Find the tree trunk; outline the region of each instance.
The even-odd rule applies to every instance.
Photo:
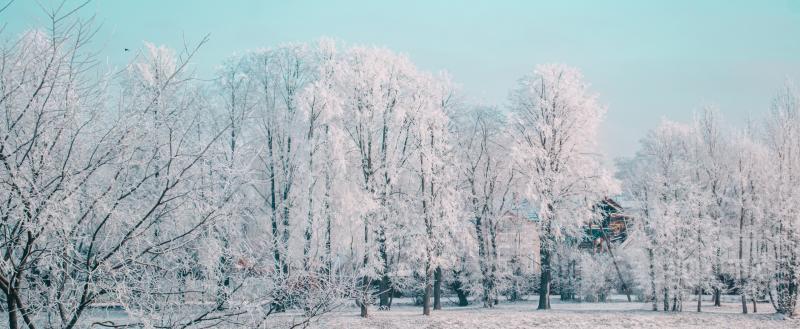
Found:
[[[6,292],[7,307],[8,323],[10,329],[18,329],[18,320],[14,294],[13,290],[9,286],[9,291]]]
[[[497,288],[497,264],[498,260],[497,243],[496,237],[497,239],[496,229],[493,221],[488,221],[489,233],[491,261],[490,274],[490,283],[491,301],[493,305],[498,305],[499,303]]]
[[[456,292],[458,299],[458,306],[462,307],[470,305],[469,304],[469,303],[466,292],[461,289],[457,289]]]
[[[468,305],[467,291],[464,290],[464,286],[461,275],[462,275],[460,270],[458,271],[453,271],[453,275],[454,279],[452,283],[451,282],[451,287],[455,292],[458,298],[458,306],[463,307]],[[462,257],[462,262],[465,262],[465,257]]]
[[[434,272],[433,298],[434,298],[433,305],[434,310],[442,310],[441,299],[441,294],[442,288],[441,290],[442,280],[442,269],[438,265]]]
[[[269,206],[271,210],[271,230],[273,242],[273,253],[275,273],[280,273],[282,267],[281,262],[281,251],[279,245],[278,215],[277,212],[277,198],[275,178],[276,177],[274,159],[271,133],[268,130],[267,146],[269,150],[270,161],[269,165],[270,189],[269,191],[270,195]]]
[[[267,134],[267,146],[270,160],[268,170],[269,174],[270,194],[269,206],[271,211],[271,230],[273,242],[273,255],[274,267],[276,275],[284,274],[285,266],[285,261],[282,256],[285,256],[281,242],[278,224],[278,205],[276,179],[276,168],[274,155],[274,151],[272,131],[268,129]],[[285,311],[284,301],[278,298],[273,303],[274,312],[281,312]]]
[[[284,254],[283,267],[283,273],[285,277],[289,277],[289,263],[287,258],[289,254],[288,247],[289,249],[290,229],[289,231],[290,221],[291,206],[289,202],[289,197],[291,189],[291,181],[287,181],[283,182],[283,188],[281,192],[281,204],[283,216],[282,220],[283,224],[282,237],[282,246]],[[287,138],[287,154],[291,154],[292,142],[291,138]],[[282,169],[284,177],[288,177],[292,176],[288,172],[287,166],[285,164]],[[284,163],[287,161],[284,157],[284,153],[280,153],[281,162]]]
[[[558,268],[557,272],[556,272],[561,283],[559,286],[559,291],[560,301],[568,301],[572,299],[572,296],[570,292],[571,283],[569,271],[569,264],[563,266],[562,262],[558,262]],[[512,282],[511,301],[515,301],[519,299],[518,285],[516,281]],[[516,272],[517,268],[515,265],[514,270],[515,277],[517,274]]]
[[[702,293],[703,289],[702,288],[698,288],[697,297],[697,311],[698,313],[702,311]]]
[[[744,236],[744,230],[745,209],[743,205],[740,209],[739,234],[738,241],[738,256],[739,278],[737,283],[741,297],[742,309],[743,314],[748,314],[746,299],[744,283],[745,283],[743,258],[744,246],[743,242]],[[744,205],[744,200],[742,200],[742,204]],[[743,188],[741,193],[744,193]]]
[[[657,295],[655,279],[655,273],[654,266],[655,268],[654,259],[654,253],[652,249],[648,248],[649,270],[650,284],[651,288],[652,302],[652,311],[658,311],[657,302]]]
[[[370,279],[366,271],[362,278],[362,294],[361,299],[358,303],[360,307],[360,314],[362,318],[368,317],[368,303],[370,298],[369,294],[371,294],[370,289]],[[368,217],[364,217],[364,242],[365,246],[369,246],[369,222]],[[368,251],[366,248],[363,260],[363,268],[366,270],[369,264],[369,258]]]
[[[478,259],[481,272],[482,293],[483,307],[488,308],[492,307],[490,300],[490,289],[491,291],[490,279],[488,271],[486,244],[483,227],[483,217],[481,213],[482,210],[478,210],[477,199],[473,197],[473,205],[475,214],[474,222],[478,247]]]
[[[386,248],[386,240],[384,228],[380,227],[378,243],[379,243],[379,255],[381,259],[383,267],[383,272],[379,284],[379,310],[389,310],[391,307],[390,303],[391,289],[391,279],[388,272],[389,270],[389,260]]]
[[[325,248],[326,256],[325,265],[327,274],[332,275],[333,273],[332,238],[332,216],[330,208],[329,198],[329,194],[330,188],[329,183],[326,183],[325,202],[325,214],[326,218],[325,239]],[[326,172],[326,182],[328,179],[328,175]]]
[[[702,296],[703,288],[698,286],[697,291],[697,313],[701,312],[702,304]],[[699,245],[702,245],[702,239],[701,237],[702,235],[700,230],[698,230],[698,237],[697,237]],[[702,264],[702,260],[700,256],[700,253],[698,253],[698,264]],[[702,218],[702,215],[698,217]]]
[[[549,297],[550,291],[551,278],[550,259],[550,251],[546,243],[542,243],[540,248],[541,270],[540,282],[539,291],[539,300],[538,304],[537,309],[541,310],[545,310],[550,309]]]
[[[381,259],[383,267],[383,275],[380,282],[379,303],[380,309],[390,309],[391,305],[390,298],[391,282],[389,276],[390,265],[386,247],[386,229],[384,226],[388,219],[384,213],[383,222],[379,227],[379,255]],[[388,152],[389,128],[387,119],[388,113],[392,109],[387,107],[382,114],[383,120],[381,136],[380,149],[381,164],[385,166],[388,162]],[[391,182],[388,170],[383,170],[383,182],[380,200],[382,209],[387,209],[389,194],[391,187]]]
[[[303,261],[303,267],[306,272],[310,271],[311,263],[310,257],[311,249],[311,244],[313,236],[314,215],[312,210],[313,204],[313,197],[309,197],[308,205],[309,209],[307,215],[307,220],[306,227],[304,233]],[[308,192],[311,193],[311,187]]]
[[[366,303],[359,303],[360,309],[360,317],[365,318],[369,317],[368,316],[368,309]]]
[[[702,288],[698,288],[697,291],[697,312],[701,312],[702,294]]]
[[[430,315],[431,309],[431,305],[432,285],[431,281],[432,281],[430,270],[429,268],[426,268],[425,286],[424,290],[423,303],[423,315]]]
[[[326,222],[325,235],[325,243],[326,259],[325,263],[327,272],[330,276],[333,272],[332,264],[333,266],[332,247],[332,222],[333,222],[331,206],[331,198],[330,193],[332,189],[331,167],[325,166],[324,174],[325,184],[325,193],[323,201],[324,205],[324,210]],[[326,124],[325,127],[325,134],[327,139],[329,128]]]
[[[747,314],[748,312],[746,298],[744,294],[744,293],[741,294],[742,312],[743,314]]]
[[[426,230],[427,243],[425,245],[426,254],[425,263],[425,284],[423,302],[423,315],[430,315],[431,309],[431,301],[433,286],[434,275],[433,262],[433,252],[431,249],[433,234],[432,220],[428,210],[426,191],[426,176],[423,169],[423,173],[420,177],[420,190],[422,197],[421,203],[424,223]],[[423,154],[420,154],[420,167],[424,169],[424,158]]]
[[[796,246],[792,242],[795,235],[794,230],[790,227],[784,231],[782,223],[778,235],[779,239],[777,242],[778,246],[776,252],[780,254],[777,255],[777,270],[775,274],[776,283],[776,312],[790,317],[794,315],[798,294],[798,277],[796,272],[797,264],[797,257]]]
[[[390,298],[392,294],[391,281],[388,275],[384,274],[381,278],[379,285],[379,306],[380,310],[390,310],[391,306]]]

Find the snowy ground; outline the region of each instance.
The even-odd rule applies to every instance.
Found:
[[[429,317],[423,316],[421,307],[412,305],[412,300],[404,298],[394,300],[392,311],[378,311],[374,306],[370,310],[370,317],[366,319],[358,317],[359,311],[353,304],[343,305],[335,311],[314,319],[306,325],[310,328],[379,328],[384,329],[451,328],[465,329],[474,328],[689,328],[800,328],[800,317],[785,319],[775,314],[770,303],[758,303],[758,314],[741,314],[741,306],[737,301],[738,296],[724,296],[722,307],[714,307],[707,295],[703,302],[702,313],[696,313],[696,300],[684,303],[684,312],[651,312],[651,304],[635,302],[628,303],[623,296],[614,296],[608,303],[586,303],[560,302],[557,295],[551,299],[552,310],[536,311],[537,300],[534,296],[527,301],[511,303],[503,301],[493,309],[483,309],[478,302],[466,307],[458,307],[447,299],[443,310],[436,311]],[[305,323],[301,313],[293,311],[271,315],[262,328],[303,328]],[[129,316],[117,308],[93,308],[88,313],[88,323],[97,321],[114,320],[124,323]],[[0,316],[0,329],[6,322],[4,317]],[[236,328],[234,324],[224,328]],[[752,303],[747,307],[752,312]]]
[[[403,303],[388,311],[371,310],[371,316],[367,319],[360,318],[356,308],[345,308],[321,317],[310,324],[311,328],[457,328],[529,328],[533,327],[552,328],[762,328],[800,328],[800,319],[784,319],[774,314],[771,306],[767,303],[758,304],[759,314],[739,314],[742,306],[729,299],[722,307],[713,307],[709,301],[703,301],[703,313],[696,313],[696,302],[686,304],[684,312],[650,312],[651,305],[642,303],[613,302],[607,303],[559,303],[556,296],[552,303],[552,311],[536,311],[536,300],[513,303],[502,303],[493,309],[484,309],[478,306],[459,307],[449,306],[426,317],[421,315],[421,308]],[[281,314],[272,319],[269,327],[283,327],[291,322],[292,314]]]

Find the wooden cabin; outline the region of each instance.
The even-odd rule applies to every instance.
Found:
[[[594,209],[599,215],[599,220],[587,223],[583,227],[585,234],[580,244],[581,248],[587,249],[591,248],[595,252],[601,252],[606,251],[609,247],[609,242],[615,246],[623,246],[628,239],[628,234],[627,229],[632,222],[633,218],[625,214],[622,206],[611,198],[606,197],[595,205]]]

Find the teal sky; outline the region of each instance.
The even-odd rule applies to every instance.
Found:
[[[470,100],[479,103],[505,105],[508,92],[519,77],[541,63],[560,62],[580,68],[609,111],[601,138],[602,148],[612,157],[633,155],[640,138],[662,118],[688,121],[694,111],[707,104],[716,104],[730,123],[742,124],[748,116],[758,118],[768,107],[772,96],[788,77],[800,81],[800,0],[754,1],[489,1],[362,1],[113,1],[95,0],[79,13],[85,16],[95,15],[101,27],[94,44],[111,65],[122,65],[135,52],[123,52],[123,48],[139,49],[144,41],[176,47],[182,46],[184,36],[192,43],[209,32],[212,38],[195,60],[199,75],[209,77],[222,59],[234,53],[291,41],[312,41],[322,36],[331,37],[347,43],[385,46],[409,56],[418,66],[431,71],[448,70]],[[7,24],[3,40],[46,22],[46,17],[35,1],[18,0],[0,15],[0,24]]]

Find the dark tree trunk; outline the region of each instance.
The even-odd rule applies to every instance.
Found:
[[[462,307],[470,305],[469,304],[469,300],[468,302],[467,294],[465,291],[461,289],[457,289],[456,292],[458,299],[458,306]]]
[[[329,275],[333,274],[332,261],[332,223],[333,221],[331,207],[331,197],[330,193],[332,189],[332,183],[331,170],[329,167],[325,167],[325,193],[323,203],[324,201],[324,210],[326,222],[325,235],[325,246],[326,256],[325,265],[327,272]],[[328,135],[329,128],[326,124],[325,129],[325,134]]]
[[[491,295],[491,301],[494,305],[498,305],[499,303],[497,288],[497,275],[498,251],[496,237],[497,239],[496,228],[494,221],[488,221],[488,227],[490,244],[491,262],[490,287]]]
[[[550,287],[552,279],[551,264],[551,245],[553,237],[550,219],[543,219],[542,234],[540,240],[540,262],[541,270],[539,290],[539,299],[537,309],[542,310],[550,309]],[[551,214],[555,213],[554,208],[551,204],[547,204],[547,208]]]
[[[698,286],[697,291],[697,312],[701,312],[702,304],[702,296],[703,288]],[[701,238],[702,235],[700,230],[698,230],[698,236],[697,238],[699,243],[702,243]],[[698,264],[702,264],[702,260],[699,253],[698,254]],[[702,217],[702,215],[698,217]]]
[[[748,314],[745,290],[744,287],[745,280],[744,275],[744,269],[743,258],[744,246],[743,242],[744,234],[743,227],[744,229],[745,210],[743,206],[740,209],[739,233],[738,246],[738,257],[739,275],[738,286],[740,291],[742,308],[742,314]]]
[[[379,308],[382,310],[389,310],[391,307],[391,303],[390,298],[392,294],[392,290],[390,277],[384,274],[381,278],[379,285]]]
[[[329,204],[327,200],[329,198],[327,190],[326,193],[326,200],[325,204],[326,212],[326,218],[325,241],[325,253],[326,251],[325,267],[328,275],[332,275],[333,273],[332,240],[332,218],[329,207]]]
[[[391,307],[390,298],[392,291],[391,279],[388,272],[389,270],[389,260],[386,248],[386,239],[384,229],[381,227],[379,234],[379,255],[381,259],[383,267],[383,273],[379,282],[379,310],[389,310]]]
[[[359,303],[360,309],[360,317],[365,318],[369,317],[368,316],[368,309],[366,304],[364,303]]]
[[[7,308],[8,324],[10,329],[18,329],[18,320],[16,306],[14,299],[14,291],[9,288],[11,290],[6,292]]]
[[[284,259],[282,263],[283,267],[283,273],[284,277],[289,277],[289,262],[287,261],[289,244],[290,233],[289,229],[290,225],[290,210],[289,197],[291,189],[291,182],[283,182],[284,186],[281,193],[281,204],[283,216],[282,220],[283,224],[282,239],[282,247],[284,254]],[[291,147],[292,143],[291,138],[287,138],[287,153],[291,153]],[[286,177],[290,176],[287,172],[287,170],[284,166],[283,175]],[[283,160],[283,153],[281,153],[281,157]]]
[[[442,310],[441,300],[441,296],[442,290],[441,288],[443,276],[441,267],[437,267],[434,272],[434,276],[433,297],[434,301],[433,302],[433,306],[434,310]]]
[[[697,291],[697,312],[701,312],[702,298],[702,288],[698,288]]]
[[[653,249],[648,248],[649,270],[650,281],[652,298],[652,311],[658,311],[657,302],[657,294],[655,282],[654,258]]]
[[[364,318],[368,317],[368,294],[370,294],[370,279],[366,273],[362,278],[362,293],[364,294],[358,302],[360,309],[360,316]],[[369,241],[369,223],[367,218],[365,216],[364,221],[364,242],[366,246]],[[366,251],[363,260],[363,268],[367,269],[369,265],[369,257]]]
[[[285,269],[284,263],[285,261],[282,257],[282,249],[278,224],[278,212],[277,189],[275,178],[277,176],[276,172],[273,145],[273,138],[270,130],[267,130],[267,144],[270,159],[269,166],[270,196],[269,205],[271,212],[271,230],[273,242],[273,257],[275,273],[278,274],[283,273]],[[276,313],[285,311],[285,306],[283,303],[282,298],[277,297],[272,306]]]
[[[537,309],[542,310],[550,309],[550,303],[549,299],[550,291],[551,278],[550,259],[550,251],[546,243],[542,243],[540,249],[541,267],[541,271],[539,291],[539,300]]]
[[[454,271],[453,275],[454,279],[452,283],[451,282],[451,287],[456,294],[458,298],[458,306],[462,307],[464,306],[468,306],[468,296],[467,291],[464,290],[463,284],[461,280],[461,271]]]
[[[744,294],[745,293],[742,293],[741,298],[742,306],[742,310],[743,314],[747,314],[748,312],[746,298]]]
[[[431,277],[429,269],[426,269],[426,273],[424,293],[423,300],[423,315],[430,315],[431,311],[431,302],[432,288]]]
[[[478,258],[481,271],[482,287],[482,293],[483,307],[490,308],[493,306],[491,302],[491,281],[487,261],[487,257],[486,244],[483,227],[482,216],[481,214],[476,214],[474,223],[475,227],[478,247]],[[472,203],[476,204],[477,200],[474,198]]]
[[[670,311],[669,310],[670,303],[669,296],[669,290],[665,283],[665,287],[663,287],[663,302],[664,312]],[[668,271],[668,267],[666,263],[663,264],[664,276],[664,283],[669,282],[667,276]]]

